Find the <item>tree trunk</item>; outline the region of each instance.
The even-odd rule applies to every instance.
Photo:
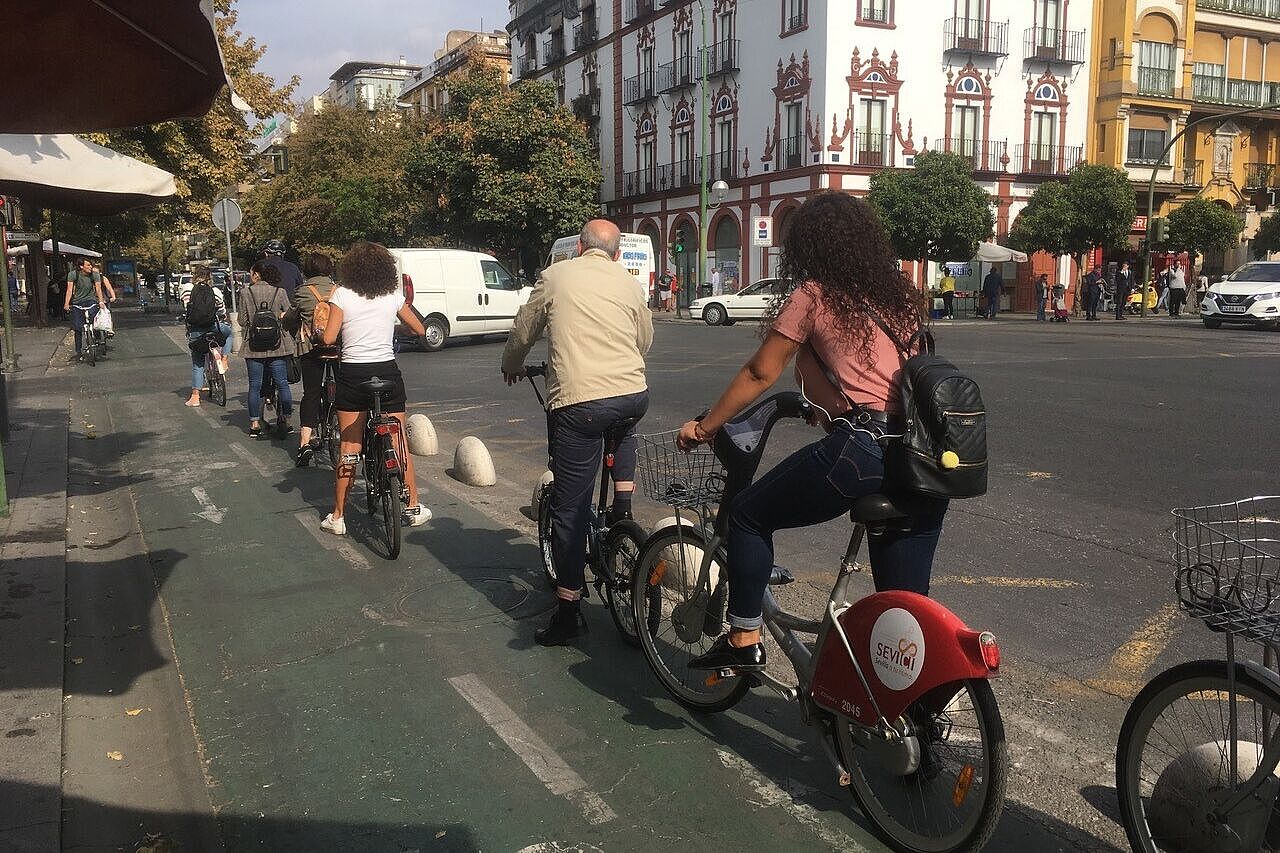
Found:
[[[26,280],[28,284],[28,312],[34,325],[39,328],[47,327],[49,318],[47,293],[48,277],[45,267],[42,244],[36,242],[28,244],[28,254],[25,260],[26,266]],[[20,202],[21,223],[26,230],[38,230],[40,219],[39,209],[28,200],[24,199]]]

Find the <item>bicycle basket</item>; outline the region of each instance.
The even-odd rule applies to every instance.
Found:
[[[718,503],[725,487],[725,475],[723,467],[709,446],[700,446],[687,454],[678,448],[676,441],[678,430],[638,436],[639,444],[638,465],[642,489],[649,500],[675,508],[697,508]]]
[[[1215,505],[1175,509],[1174,543],[1177,568],[1175,587],[1182,607],[1214,630],[1237,634],[1258,642],[1273,642],[1280,637],[1280,497],[1268,496]]]

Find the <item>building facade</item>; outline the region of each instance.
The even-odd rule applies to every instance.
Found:
[[[332,74],[330,85],[322,97],[325,103],[354,108],[374,109],[380,101],[385,99],[398,100],[406,81],[422,70],[422,66],[408,63],[402,55],[397,62],[353,61],[345,63]]]
[[[478,65],[482,65],[496,68],[504,80],[510,80],[511,64],[510,38],[504,30],[488,33],[465,30],[453,30],[448,33],[444,45],[436,52],[434,61],[405,82],[399,100],[419,116],[442,111],[448,102],[447,86],[450,79],[467,73]]]
[[[864,195],[872,175],[886,168],[910,168],[921,150],[956,151],[972,161],[976,181],[992,196],[998,237],[1004,234],[1039,182],[1063,176],[1084,158],[1091,68],[1087,30],[1094,14],[1091,0],[929,0],[928,4],[897,0],[515,0],[510,27],[516,79],[549,79],[575,111],[594,120],[604,173],[603,201],[625,229],[650,234],[665,266],[672,263],[668,248],[680,234],[685,237],[683,280],[690,281],[699,237],[700,61],[707,65],[708,181],[725,180],[730,190],[707,221],[709,265],[741,283],[776,272],[777,249],[749,249],[752,219],[772,215],[776,234],[785,233],[787,217],[811,192],[831,188]],[[916,270],[920,282],[937,275],[935,270]]]
[[[1280,110],[1260,110],[1255,114],[1217,120],[1223,113],[1280,102],[1280,0],[1110,0],[1095,7],[1093,48],[1098,58],[1088,156],[1092,161],[1108,163],[1128,171],[1139,192],[1140,212],[1145,212],[1147,186],[1154,167],[1157,177],[1156,211],[1164,216],[1186,199],[1199,194],[1245,215],[1245,244],[1227,255],[1206,257],[1204,265],[1212,271],[1229,270],[1248,256],[1247,241],[1256,231],[1261,216],[1274,208],[1276,192],[1280,192]],[[1160,156],[1169,141],[1191,122],[1210,117],[1187,132],[1166,157]]]

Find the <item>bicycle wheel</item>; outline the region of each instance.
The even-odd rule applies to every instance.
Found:
[[[381,477],[380,498],[384,539],[387,546],[388,559],[397,559],[401,549],[401,532],[402,514],[400,480],[398,475],[386,471]]]
[[[331,466],[335,471],[339,467],[341,454],[340,433],[337,418],[336,408],[330,407],[323,425],[323,442],[326,446]]]
[[[850,790],[855,800],[882,837],[896,849],[913,853],[944,853],[981,850],[994,832],[1005,800],[1008,770],[1007,746],[998,707],[988,680],[971,679],[940,687],[909,707],[903,715],[917,734],[921,754],[919,768],[905,775],[888,767],[882,757],[886,742],[861,727],[837,717],[836,739],[841,758],[851,775]]]
[[[1227,828],[1241,839],[1232,850],[1280,851],[1280,832],[1267,832],[1277,817],[1275,781],[1271,779],[1232,811],[1223,812],[1220,804],[1231,783],[1244,784],[1267,758],[1264,750],[1280,730],[1280,691],[1245,667],[1235,663],[1235,694],[1230,694],[1226,660],[1199,660],[1180,664],[1158,675],[1136,696],[1121,727],[1117,748],[1116,783],[1122,822],[1133,850],[1148,853],[1226,849]],[[1235,780],[1230,770],[1230,706],[1234,699],[1237,723]]]
[[[554,566],[552,550],[552,523],[550,507],[551,488],[549,483],[540,488],[535,509],[537,518],[539,545],[544,573],[551,588],[556,589],[558,582],[558,575]]]
[[[86,358],[90,366],[95,366],[97,358],[97,345],[96,334],[92,329],[87,329],[84,338]]]
[[[608,581],[605,586],[609,609],[618,631],[626,642],[634,646],[640,643],[631,598],[634,570],[640,552],[647,537],[645,530],[633,520],[621,520],[611,527],[603,545],[603,559],[606,563]]]
[[[371,446],[366,441],[364,445],[363,465],[366,500],[366,514],[372,518],[377,508],[377,502],[379,483],[379,472],[373,461],[376,457],[376,442]]]
[[[632,606],[641,648],[650,667],[662,685],[680,704],[694,711],[709,712],[725,710],[738,702],[751,686],[743,677],[720,678],[708,671],[690,669],[687,662],[708,650],[714,637],[703,631],[710,624],[721,626],[721,614],[709,612],[713,602],[719,599],[711,587],[720,582],[722,556],[713,562],[707,583],[699,584],[700,567],[706,547],[705,537],[698,529],[686,526],[681,530],[667,528],[650,537],[640,552],[633,571]]]
[[[208,382],[211,401],[223,407],[226,407],[226,389],[225,378],[222,373],[218,370],[214,359],[206,356],[206,375]]]

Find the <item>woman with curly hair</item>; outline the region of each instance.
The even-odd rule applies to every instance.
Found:
[[[406,394],[400,370],[395,362],[393,340],[397,319],[421,338],[425,330],[402,293],[394,258],[384,246],[361,240],[351,247],[339,264],[339,283],[329,299],[330,313],[322,341],[328,347],[342,340],[335,404],[339,426],[341,459],[336,475],[335,508],[321,523],[322,528],[336,535],[345,535],[344,509],[356,466],[351,460],[359,457],[368,412],[372,403],[362,384],[374,377],[394,383],[394,387],[383,399],[382,411],[400,420],[402,436],[407,435],[405,423]],[[404,452],[405,474],[409,497],[406,519],[410,526],[419,526],[431,519],[431,511],[420,504],[412,454]]]
[[[732,505],[728,531],[729,633],[719,638],[705,654],[689,662],[692,669],[763,669],[766,657],[760,641],[763,596],[773,567],[773,532],[823,523],[849,513],[857,498],[886,489],[882,436],[900,432],[901,404],[895,390],[902,359],[884,324],[900,342],[908,340],[920,327],[920,294],[898,271],[894,254],[878,217],[866,202],[840,192],[824,192],[813,197],[792,215],[783,243],[782,276],[798,285],[786,301],[778,300],[771,311],[764,341],[702,421],[690,421],[682,427],[678,442],[685,449],[710,441],[719,428],[770,389],[794,357],[798,381],[806,397],[831,415],[822,419],[827,436],[794,453],[744,491]],[[945,500],[927,500],[913,507],[912,531],[872,536],[868,547],[877,590],[902,589],[927,594],[933,558],[947,504]],[[846,415],[856,408],[870,416],[870,422],[855,429]]]

